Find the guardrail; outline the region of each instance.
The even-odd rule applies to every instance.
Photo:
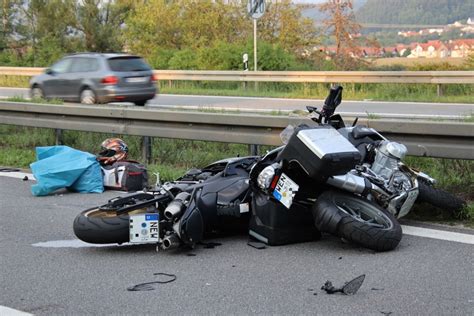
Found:
[[[307,117],[276,116],[251,114],[229,114],[183,111],[160,110],[152,108],[122,107],[107,105],[94,106],[76,105],[54,105],[8,102],[0,102],[0,124],[5,124],[71,130],[169,138],[276,146],[281,145],[279,134],[289,124],[295,125],[312,122]],[[384,120],[364,118],[358,122],[374,128],[390,139],[399,141],[408,146],[409,155],[447,158],[474,159],[474,124],[451,122],[405,121],[382,119]]]
[[[438,84],[474,84],[474,71],[199,71],[177,70],[155,70],[159,80],[224,81],[259,82],[281,82],[304,83],[415,83]],[[0,75],[8,75],[31,76],[39,74],[43,72],[45,68],[21,67],[0,67]]]

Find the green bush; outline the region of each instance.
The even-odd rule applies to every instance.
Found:
[[[169,63],[169,67],[170,69],[181,70],[196,70],[198,69],[197,58],[197,54],[195,50],[189,49],[185,49],[177,52],[170,58]]]

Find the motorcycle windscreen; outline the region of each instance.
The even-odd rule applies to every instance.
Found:
[[[180,228],[179,228],[181,239],[185,244],[191,245],[196,243],[202,240],[204,231],[203,219],[200,210],[196,206],[196,205],[193,201],[186,210],[180,222]]]

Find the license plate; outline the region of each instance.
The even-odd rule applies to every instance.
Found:
[[[129,223],[130,243],[157,243],[159,240],[159,213],[148,213],[146,214],[142,214],[130,215],[129,219]]]
[[[291,206],[294,197],[299,188],[299,186],[285,174],[283,172],[273,192],[273,196],[285,206],[289,209]]]
[[[148,77],[128,77],[130,78],[126,78],[126,82],[129,83],[142,83],[147,81]]]

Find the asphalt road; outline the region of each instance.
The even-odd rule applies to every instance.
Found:
[[[291,99],[269,98],[237,97],[201,96],[171,95],[159,94],[153,100],[149,101],[148,106],[183,108],[206,108],[229,109],[247,111],[298,110],[305,110],[306,105],[321,107],[323,100],[311,99]],[[397,117],[402,116],[408,116],[414,118],[453,117],[466,116],[474,113],[474,104],[438,103],[404,102],[362,101],[343,101],[337,112],[344,115],[355,114],[389,116]],[[0,88],[0,96],[6,97],[19,96],[28,97],[28,89],[8,88]]]
[[[223,244],[213,249],[206,249],[201,246],[191,251],[155,252],[154,247],[149,245],[135,246],[79,247],[72,230],[73,219],[81,210],[104,202],[118,193],[86,194],[68,193],[45,197],[33,197],[30,192],[32,182],[0,176],[0,305],[39,315],[76,314],[116,315],[121,314],[258,314],[389,315],[472,315],[474,311],[474,245],[405,235],[397,249],[386,253],[376,253],[350,245],[330,236],[324,236],[320,241],[257,250],[248,246],[246,236],[222,237],[212,240]],[[366,281],[355,296],[327,295],[319,289],[328,279],[338,286],[361,274],[366,274]],[[157,286],[157,290],[142,292],[128,292],[127,287],[140,283],[157,280],[152,274],[158,272],[175,274],[177,278],[174,282]]]

